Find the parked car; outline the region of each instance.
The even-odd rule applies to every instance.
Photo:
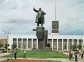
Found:
[[[0,48],[0,53],[3,53],[8,51],[4,48]]]

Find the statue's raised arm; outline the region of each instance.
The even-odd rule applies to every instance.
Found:
[[[34,8],[32,9],[36,12],[37,12],[39,11]]]

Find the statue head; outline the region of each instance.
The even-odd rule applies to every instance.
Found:
[[[41,8],[38,9],[41,10]]]

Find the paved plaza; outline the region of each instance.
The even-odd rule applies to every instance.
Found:
[[[76,62],[74,61],[69,61],[68,59],[62,58],[27,58],[25,59],[34,60],[52,60],[56,61],[69,62]],[[0,61],[6,60],[11,58],[0,58]],[[78,61],[79,62],[84,62],[84,57],[83,59],[79,58]],[[22,58],[17,58],[20,59],[24,59]]]

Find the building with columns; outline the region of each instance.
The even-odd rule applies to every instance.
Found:
[[[50,36],[49,34],[47,41],[48,39],[47,44],[49,44],[51,49],[53,50],[51,51],[56,50],[64,50],[68,51],[71,47],[73,45],[74,45],[78,46],[79,44],[82,45],[83,50],[84,48],[84,35],[61,35],[55,34],[51,34]],[[35,35],[9,35],[8,38],[8,42],[10,46],[8,47],[11,48],[12,44],[16,44],[18,49],[38,49],[38,40]]]

